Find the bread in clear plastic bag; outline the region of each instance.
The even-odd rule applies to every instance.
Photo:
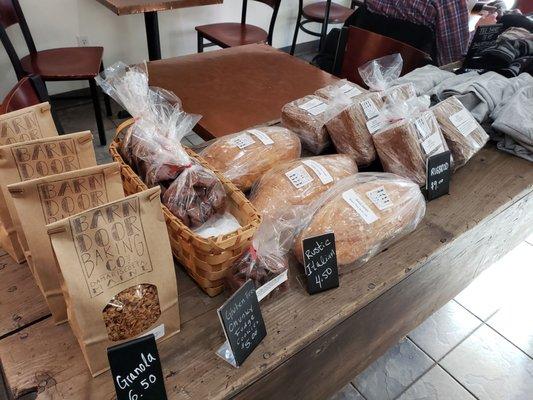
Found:
[[[376,153],[370,132],[367,127],[368,116],[375,115],[373,109],[380,110],[382,103],[378,94],[367,92],[350,99],[341,93],[337,94],[332,101],[332,107],[327,112],[331,110],[333,114],[326,123],[326,126],[331,139],[338,153],[350,155],[355,161],[358,166],[366,166],[372,163],[376,157]]]
[[[405,101],[417,97],[415,85],[411,83],[406,83],[400,85],[392,86],[384,91],[382,93],[382,97],[385,103],[391,103]]]
[[[301,219],[302,227],[294,243],[294,252],[298,260],[302,264],[302,243],[303,239],[331,232],[335,233],[335,239],[338,265],[344,267],[362,264],[415,229],[424,216],[426,208],[425,201],[419,187],[411,181],[390,173],[358,173],[337,183],[308,207],[305,214]]]
[[[230,135],[224,136],[215,140],[204,150],[200,154],[206,162],[226,176],[230,180],[240,189],[244,191],[251,189],[252,185],[266,172],[281,162],[289,161],[299,158],[301,154],[301,144],[297,135],[289,130],[280,126],[264,126],[250,129]]]
[[[288,277],[289,261],[289,256],[293,243],[302,208],[294,208],[286,209],[278,216],[274,218],[266,216],[255,233],[252,243],[248,250],[235,262],[226,278],[226,283],[229,289],[233,292],[239,289],[250,278],[253,282],[260,298],[278,291],[286,290],[289,285]]]
[[[449,150],[433,112],[428,110],[424,111],[425,107],[421,106],[422,110],[416,106],[412,108],[405,103],[405,107],[394,107],[395,111],[385,112],[382,118],[389,118],[392,123],[384,127],[373,135],[374,143],[384,170],[411,180],[421,186],[425,186],[427,175],[426,166],[428,157]]]
[[[205,223],[212,217],[223,214],[226,208],[226,194],[223,185],[214,173],[195,162],[193,162],[190,167],[186,168],[172,183],[164,193],[162,201],[169,211],[177,217],[187,226],[194,229],[199,227]]]
[[[317,155],[323,152],[330,144],[329,136],[325,125],[327,121],[327,115],[326,111],[330,105],[330,101],[314,95],[309,95],[286,104],[282,109],[282,114],[281,121],[282,125],[298,135],[304,148]]]
[[[356,84],[345,79],[342,79],[332,84],[317,90],[315,93],[315,95],[328,100],[334,100],[336,96],[340,93],[348,98],[352,99],[362,94],[368,93],[369,91]]]
[[[249,199],[260,214],[274,217],[280,214],[283,210],[297,206],[308,205],[322,193],[332,186],[336,182],[357,172],[357,166],[350,156],[336,154],[304,158],[294,161],[281,164],[268,171],[257,183],[253,188]]]
[[[117,63],[107,68],[97,80],[104,91],[122,105],[131,114],[135,121],[133,125],[127,129],[122,139],[121,153],[148,187],[160,186],[164,204],[187,226],[193,228],[197,227],[211,216],[224,212],[226,195],[223,185],[214,173],[193,161],[181,144],[183,137],[189,133],[201,117],[186,113],[181,107],[181,100],[172,93],[163,89],[149,87],[146,64],[130,67],[122,63]]]
[[[439,124],[453,157],[455,169],[462,167],[488,142],[489,137],[485,131],[471,114],[455,96],[453,96],[435,105],[431,109]]]

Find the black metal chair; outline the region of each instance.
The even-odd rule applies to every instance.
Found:
[[[29,74],[37,74],[45,81],[65,81],[88,80],[94,107],[99,137],[101,146],[106,144],[105,132],[98,95],[98,89],[94,78],[104,69],[102,61],[103,47],[80,47],[60,48],[37,51],[32,37],[18,0],[0,0],[0,38],[8,55],[19,80]],[[6,32],[6,28],[19,24],[29,51],[28,55],[20,59]],[[112,112],[109,97],[104,95],[105,106],[108,117]]]
[[[353,9],[334,3],[330,0],[314,3],[303,6],[303,0],[299,0],[299,5],[295,31],[291,48],[290,55],[294,55],[299,29],[310,35],[321,38],[320,39],[319,49],[322,50],[323,43],[327,34],[328,24],[342,24],[349,18],[354,11]],[[323,25],[320,32],[311,31],[304,26],[310,23],[317,23]]]
[[[246,23],[248,0],[243,0],[241,23],[221,23],[204,25],[195,27],[198,37],[198,53],[203,52],[205,47],[218,46],[225,48],[249,44],[265,42],[272,46],[272,38],[275,25],[281,0],[254,0],[265,4],[273,9],[268,32],[259,27],[252,25]],[[204,43],[205,38],[210,43]]]

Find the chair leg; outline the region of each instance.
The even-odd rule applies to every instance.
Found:
[[[59,134],[59,135],[63,135],[65,133],[61,123],[59,119],[55,110],[55,107],[52,107],[51,110],[52,119],[54,120],[54,123]]]
[[[104,97],[104,101],[106,113],[107,116],[110,117],[113,115],[111,105],[110,98],[106,93],[102,91]],[[102,61],[100,68],[100,72],[101,74],[104,70],[104,65]]]
[[[99,99],[97,85],[95,79],[90,79],[89,81],[91,93],[91,97],[92,97],[95,115],[100,143],[100,145],[105,146],[107,142],[106,139],[104,126]]]
[[[202,53],[204,49],[204,39],[200,32],[198,32],[197,35],[198,45],[197,43],[198,48],[197,46],[198,53]]]
[[[326,9],[324,19],[322,26],[319,44],[319,52],[323,51],[323,46],[324,46],[327,34],[329,17],[330,14],[331,0],[328,0],[326,5]]]
[[[302,17],[301,10],[299,10],[296,22],[296,26],[293,38],[293,40],[290,52],[291,55],[294,55],[297,39],[299,32],[301,20]]]

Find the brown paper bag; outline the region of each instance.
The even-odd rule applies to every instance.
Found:
[[[180,324],[176,278],[169,240],[160,200],[160,188],[156,187],[84,212],[46,226],[60,268],[70,324],[77,338],[91,373],[96,376],[109,368],[106,351],[108,347],[152,332],[158,338],[166,339],[179,332]]]
[[[58,136],[57,130],[51,115],[49,103],[42,103],[37,105],[0,115],[0,146],[48,137]],[[24,259],[23,251],[16,240],[14,244],[3,226],[0,230],[0,246],[7,252],[18,262],[22,262]],[[0,226],[2,221],[0,217]]]
[[[60,323],[67,321],[66,305],[63,295],[58,274],[58,269],[49,237],[46,232],[46,225],[89,209],[123,198],[124,194],[120,172],[120,164],[112,163],[32,180],[7,186],[9,190],[23,229],[28,246],[26,256],[32,265],[35,278],[46,300],[55,322]]]
[[[27,250],[27,245],[10,195],[7,189],[7,185],[55,174],[71,171],[97,165],[92,140],[92,135],[90,131],[77,133],[21,143],[17,143],[0,147],[0,217],[8,236],[9,241],[13,247],[19,250],[13,255],[17,262],[22,263],[25,257],[22,250]]]
[[[0,115],[0,146],[34,140],[49,137],[57,136],[58,132],[52,117],[50,104],[46,102],[11,112],[6,114]]]

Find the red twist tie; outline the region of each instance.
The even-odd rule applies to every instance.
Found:
[[[253,261],[257,260],[258,257],[257,252],[253,245],[251,246],[250,247],[250,254]]]

